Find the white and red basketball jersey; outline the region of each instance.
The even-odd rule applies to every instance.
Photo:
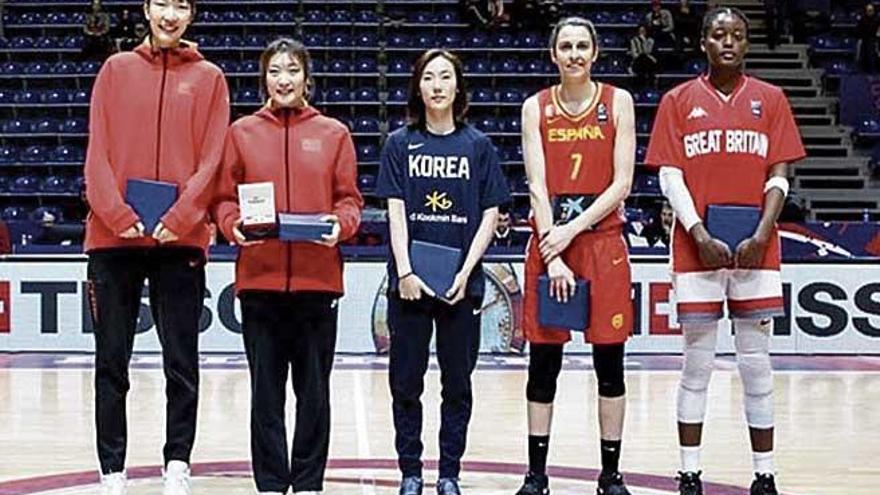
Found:
[[[681,169],[699,215],[703,218],[709,204],[731,204],[762,207],[764,202],[764,187],[770,167],[778,163],[798,161],[806,156],[799,132],[788,102],[780,88],[755,78],[743,76],[734,91],[727,97],[718,92],[704,75],[679,85],[665,94],[658,109],[647,153],[646,164],[653,167],[672,166]],[[672,242],[673,271],[679,273],[707,270],[701,264],[696,245],[680,224],[676,224]],[[775,231],[760,268],[779,270],[780,252],[778,237]]]

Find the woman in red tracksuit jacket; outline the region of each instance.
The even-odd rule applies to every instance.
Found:
[[[92,91],[88,150],[84,170],[89,211],[86,228],[85,250],[88,254],[88,279],[96,345],[95,370],[97,445],[104,493],[125,494],[126,396],[129,389],[128,370],[145,280],[149,280],[150,306],[162,347],[167,396],[166,441],[164,448],[165,495],[188,494],[188,466],[195,434],[198,393],[198,350],[199,320],[203,309],[205,252],[209,241],[208,213],[229,120],[229,96],[224,74],[201,55],[191,43],[180,40],[195,14],[194,0],[145,0],[143,7],[152,32],[138,48],[111,56],[100,69]],[[142,220],[124,198],[128,179],[150,179],[176,184],[179,196],[152,233],[145,233]]]
[[[223,235],[241,246],[236,267],[236,287],[241,303],[244,341],[251,375],[251,444],[253,469],[258,490],[262,493],[285,493],[290,486],[295,494],[321,491],[328,452],[330,423],[329,377],[333,362],[337,328],[337,299],[343,294],[342,261],[337,242],[356,235],[363,201],[356,185],[356,156],[350,133],[342,123],[323,115],[307,103],[311,59],[303,44],[284,37],[270,44],[260,58],[261,86],[270,99],[265,108],[238,120],[229,128],[214,212]],[[236,190],[239,183],[273,182],[276,212],[323,213],[334,222],[334,231],[321,242],[288,243],[275,240],[247,242],[240,229],[241,222]],[[288,457],[284,415],[287,376],[291,375],[297,408],[291,461]]]

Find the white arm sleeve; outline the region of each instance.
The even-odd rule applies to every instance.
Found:
[[[683,173],[680,169],[673,167],[661,167],[659,173],[659,182],[662,193],[667,197],[673,210],[685,229],[688,233],[692,227],[702,221],[696,210],[693,199],[684,181]]]

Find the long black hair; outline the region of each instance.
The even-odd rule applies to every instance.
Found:
[[[421,79],[426,66],[433,60],[439,57],[445,58],[453,65],[456,82],[456,91],[453,102],[453,117],[457,128],[463,124],[468,107],[467,87],[463,74],[463,68],[461,60],[450,51],[441,49],[430,49],[423,53],[415,62],[409,85],[409,92],[407,110],[409,125],[424,130],[426,126],[426,108],[421,94],[420,85]]]

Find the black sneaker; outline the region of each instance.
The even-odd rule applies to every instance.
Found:
[[[679,472],[679,475],[677,479],[679,482],[679,495],[703,495],[702,484],[700,478],[702,471],[697,472]]]
[[[516,493],[516,495],[549,495],[550,493],[548,486],[549,481],[547,475],[529,472],[525,477],[523,485]]]
[[[760,474],[756,473],[755,478],[751,485],[750,491],[750,495],[779,495],[775,485],[774,474]]]
[[[436,486],[438,495],[461,495],[460,489],[458,485],[458,480],[454,478],[439,478]]]
[[[626,487],[622,476],[619,472],[607,473],[602,472],[599,476],[596,494],[599,495],[630,495],[630,493]]]
[[[423,482],[422,478],[414,476],[407,476],[409,477],[404,477],[400,484],[399,495],[422,495],[423,486]]]

